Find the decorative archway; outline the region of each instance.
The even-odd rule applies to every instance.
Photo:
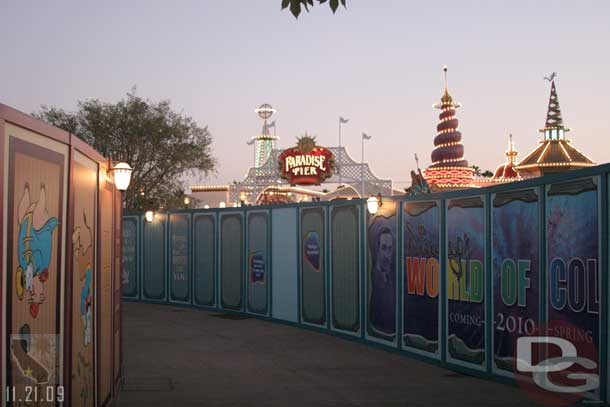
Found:
[[[344,147],[329,147],[335,158],[336,171],[325,183],[340,183],[348,185],[361,197],[375,195],[379,193],[383,195],[392,195],[392,181],[381,179],[374,175],[368,164],[355,161],[349,154]],[[278,159],[283,149],[273,149],[264,165],[250,168],[247,175],[242,181],[229,186],[229,197],[231,202],[239,202],[242,192],[248,202],[256,202],[261,193],[270,186],[285,187],[291,185],[281,178],[278,163]]]

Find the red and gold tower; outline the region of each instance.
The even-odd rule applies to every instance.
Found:
[[[468,166],[468,162],[464,158],[464,147],[461,142],[462,136],[458,129],[459,122],[456,116],[456,109],[462,105],[453,101],[452,97],[449,93],[447,83],[447,66],[444,67],[445,77],[445,90],[440,102],[433,106],[441,110],[439,117],[440,121],[437,127],[437,135],[434,140],[435,147],[431,155],[432,164],[424,171],[424,176],[429,185],[434,189],[438,190],[474,187],[473,181],[474,177],[474,169]]]

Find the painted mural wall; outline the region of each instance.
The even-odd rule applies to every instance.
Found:
[[[233,209],[187,210],[158,215],[149,225],[141,213],[126,214],[124,219],[125,263],[130,279],[124,287],[124,297],[144,301],[160,301],[137,283],[158,275],[167,277],[172,269],[166,262],[163,269],[143,267],[129,255],[141,249],[146,260],[150,249],[166,246],[168,235],[160,232],[151,239],[138,233],[149,228],[165,229],[171,216],[191,216],[194,230],[191,243],[195,296],[190,305],[219,311],[223,310],[265,316],[385,347],[439,363],[450,368],[489,378],[518,379],[516,351],[518,339],[558,329],[576,334],[583,342],[578,348],[596,367],[583,372],[598,375],[601,385],[586,397],[608,400],[608,315],[603,312],[608,306],[609,164],[598,167],[498,186],[417,197],[386,197],[374,216],[367,211],[365,201],[342,201]]]
[[[105,326],[98,326],[97,302],[108,303],[120,312],[120,297],[99,289],[99,259],[112,254],[110,248],[100,245],[99,230],[111,231],[121,223],[121,208],[116,209],[111,205],[104,219],[99,216],[99,179],[104,177],[111,199],[118,194],[106,172],[107,160],[75,137],[0,103],[0,201],[2,253],[0,257],[3,273],[1,281],[3,288],[2,306],[5,317],[2,326],[2,405],[34,405],[47,406],[64,405],[88,407],[102,405],[95,386],[103,374],[108,374],[113,385],[113,367],[95,366],[100,355],[96,353],[100,337],[112,337],[115,331],[120,337],[120,328],[111,322]],[[107,392],[110,401],[116,393],[116,388],[111,385]],[[104,269],[111,279],[117,268],[111,266]]]

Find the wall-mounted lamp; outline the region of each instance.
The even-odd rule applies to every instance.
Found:
[[[225,208],[226,207],[226,203],[223,201],[222,200],[219,204],[220,209],[221,208]]]
[[[375,215],[380,207],[383,205],[381,194],[376,195],[378,196],[371,196],[371,197],[367,199],[367,208],[369,212],[371,215]]]
[[[145,220],[150,223],[151,222],[154,220],[154,211],[149,210],[145,212]]]
[[[125,191],[128,187],[130,183],[131,177],[133,171],[132,167],[128,164],[124,162],[118,162],[111,170],[114,175],[114,180],[116,188],[121,191]]]

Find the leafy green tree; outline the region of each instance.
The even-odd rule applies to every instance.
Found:
[[[309,7],[314,7],[314,0],[283,0],[281,5],[282,9],[288,8],[296,19],[300,15],[301,11],[301,7],[304,7],[307,12],[309,12]],[[339,6],[339,3],[345,7],[346,7],[346,0],[316,0],[319,4],[328,3],[333,13],[335,13]]]
[[[152,102],[135,96],[135,88],[117,103],[105,103],[95,99],[89,99],[79,102],[77,112],[68,112],[60,108],[42,105],[41,111],[33,114],[42,120],[67,131],[79,137],[105,156],[115,161],[125,161],[134,168],[130,186],[125,194],[125,207],[130,210],[140,210],[181,207],[183,202],[186,177],[197,173],[206,175],[214,171],[216,163],[211,151],[212,136],[206,127],[199,126],[192,118],[172,110],[169,101]]]

